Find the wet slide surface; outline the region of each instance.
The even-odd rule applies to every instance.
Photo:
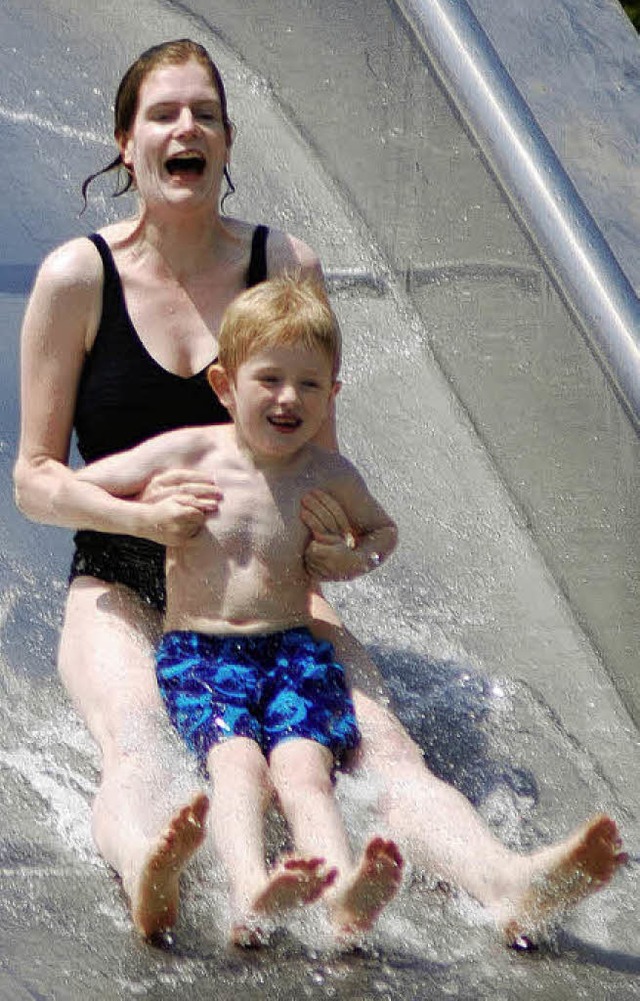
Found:
[[[13,509],[9,477],[16,446],[18,333],[25,298],[39,261],[54,245],[128,211],[97,186],[88,211],[79,219],[81,179],[111,158],[110,106],[118,77],[140,50],[161,39],[190,35],[207,44],[223,71],[238,132],[233,163],[236,214],[285,227],[310,242],[322,256],[345,335],[344,388],[340,401],[341,441],[398,521],[403,543],[384,572],[329,592],[350,626],[376,654],[401,713],[437,774],[456,781],[509,846],[526,850],[559,837],[597,809],[614,814],[634,857],[640,853],[637,689],[629,666],[636,656],[638,441],[533,246],[393,4],[262,2],[208,4],[125,3],[9,2],[0,8],[1,63],[0,146],[5,195],[0,204],[1,395],[0,640],[0,995],[1,1001],[153,998],[437,998],[640,998],[637,864],[633,863],[608,890],[568,916],[550,949],[525,958],[502,949],[478,907],[466,898],[445,898],[415,872],[361,956],[332,955],[321,911],[305,917],[267,953],[239,956],[224,949],[224,888],[212,859],[204,851],[186,877],[182,920],[173,951],[159,952],[136,941],[119,887],[92,848],[89,805],[97,784],[97,754],[55,677],[55,651],[70,550],[69,533],[27,523]],[[343,779],[339,788],[355,839],[370,825],[373,791],[364,780]],[[631,276],[628,232],[610,221],[611,241]],[[557,24],[577,30],[559,2]],[[490,0],[476,8],[491,23]]]

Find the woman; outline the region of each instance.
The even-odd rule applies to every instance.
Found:
[[[114,498],[72,477],[67,465],[72,427],[76,428],[82,456],[87,462],[173,427],[229,419],[212,398],[203,375],[215,355],[215,337],[225,306],[247,285],[292,268],[321,278],[319,259],[306,245],[286,234],[221,215],[221,186],[227,174],[233,135],[222,80],[204,48],[183,39],[144,52],[124,76],[116,98],[114,131],[119,154],[105,170],[123,169],[138,193],[139,214],[57,248],[43,263],[25,314],[22,349],[22,428],[15,478],[18,507],[34,520],[78,529],[58,663],[62,680],[101,750],[103,772],[93,809],[93,831],[98,850],[121,876],[136,927],[146,937],[172,927],[177,918],[179,872],[202,841],[208,800],[176,764],[178,753],[156,689],[152,651],[161,629],[163,544],[179,541],[196,532],[220,496],[212,484],[178,473],[156,482],[152,492],[133,501]],[[420,864],[484,902],[509,940],[533,932],[557,912],[606,883],[623,859],[614,822],[599,816],[564,843],[527,857],[509,852],[493,837],[464,797],[427,771],[420,752],[385,705],[379,676],[364,652],[318,594],[314,611],[316,629],[333,642],[340,658],[350,668],[362,737],[358,765],[376,775],[389,826]],[[339,507],[328,497],[310,497],[302,515],[313,536],[306,559],[319,577],[331,577],[331,537],[350,530]],[[140,504],[157,504],[157,531],[151,541],[136,538]],[[323,444],[336,448],[333,419],[320,435]],[[196,497],[201,513],[194,519],[179,501]]]

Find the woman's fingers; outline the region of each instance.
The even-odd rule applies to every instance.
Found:
[[[137,499],[146,503],[157,503],[169,497],[178,497],[195,498],[216,507],[223,494],[211,479],[199,473],[185,470],[171,470],[154,476],[147,484]]]

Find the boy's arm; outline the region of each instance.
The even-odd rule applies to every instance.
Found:
[[[311,490],[302,500],[301,517],[313,536],[305,554],[305,564],[310,575],[326,580],[349,580],[371,571],[381,565],[397,545],[397,526],[369,491],[361,476],[347,460],[340,456],[343,467],[342,474],[320,490]]]

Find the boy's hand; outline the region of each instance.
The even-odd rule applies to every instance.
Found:
[[[304,555],[305,568],[309,574],[321,580],[339,580],[353,576],[355,540],[350,524],[340,504],[331,495],[319,490],[312,490],[301,498],[300,518],[309,530],[312,536]]]

